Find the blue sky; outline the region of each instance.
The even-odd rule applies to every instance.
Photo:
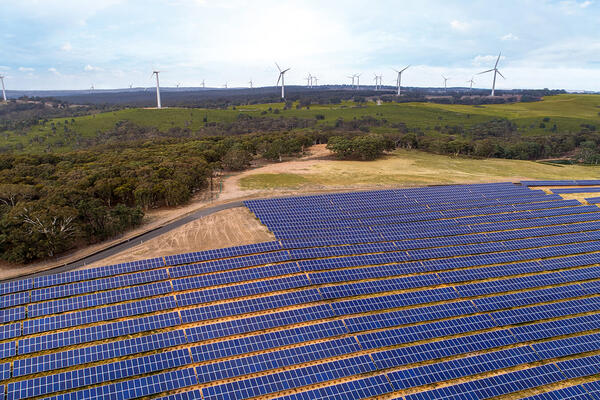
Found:
[[[442,86],[441,74],[450,77],[449,86],[465,86],[473,74],[492,67],[499,50],[504,54],[499,67],[506,79],[498,82],[498,88],[563,88],[571,90],[600,90],[600,1],[580,0],[549,1],[539,0],[470,1],[466,0],[374,0],[370,1],[264,0],[3,0],[0,15],[0,69],[9,89],[87,89],[93,84],[97,89],[153,85],[149,75],[153,69],[161,69],[161,85],[199,86],[204,78],[208,86],[247,86],[250,79],[257,85],[274,85],[277,78],[275,62],[292,69],[286,76],[286,83],[302,84],[307,73],[315,74],[321,83],[347,83],[349,74],[362,73],[361,83],[372,83],[374,73],[383,74],[385,84],[393,84],[395,77],[392,69],[412,65],[403,76],[403,84],[409,86]],[[475,76],[476,87],[491,87],[491,75]]]

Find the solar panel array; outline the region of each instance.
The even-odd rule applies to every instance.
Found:
[[[273,398],[291,400],[334,399],[470,399],[503,396],[538,399],[600,399],[600,209],[527,187],[552,185],[549,181],[518,185],[507,183],[430,187],[249,201],[245,204],[276,236],[277,241],[206,251],[0,283],[0,399],[130,399],[143,397],[169,400]],[[556,186],[574,186],[573,180]],[[591,180],[580,185],[596,185]]]

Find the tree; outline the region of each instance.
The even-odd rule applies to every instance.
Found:
[[[240,145],[235,145],[225,154],[222,160],[223,166],[226,169],[234,171],[238,171],[247,168],[252,160],[252,153],[245,149]]]

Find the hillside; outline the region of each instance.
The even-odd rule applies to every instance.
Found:
[[[347,122],[360,121],[354,126],[347,126],[349,130],[367,127],[373,132],[398,132],[399,125],[404,131],[414,131],[433,136],[448,134],[469,135],[468,128],[499,119],[507,119],[516,124],[519,134],[532,136],[554,133],[578,133],[584,125],[596,126],[600,124],[600,95],[560,95],[547,97],[540,102],[473,106],[450,105],[427,103],[385,103],[378,105],[371,102],[362,105],[348,101],[337,105],[321,105],[311,104],[309,108],[296,108],[297,103],[285,110],[282,103],[277,103],[231,107],[227,109],[169,108],[160,110],[139,108],[127,109],[72,118],[54,118],[21,132],[7,131],[3,133],[2,147],[15,149],[19,152],[63,152],[85,147],[85,144],[77,145],[81,138],[88,139],[97,137],[125,122],[129,122],[141,127],[154,128],[166,136],[170,129],[177,128],[190,132],[184,135],[194,137],[211,135],[226,130],[227,124],[253,119],[286,119],[295,118],[314,122],[313,129],[324,129],[337,126],[339,118]],[[205,130],[218,123],[217,130]]]

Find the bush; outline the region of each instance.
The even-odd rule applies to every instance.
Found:
[[[338,159],[351,159],[367,161],[375,159],[382,155],[384,151],[390,147],[390,145],[383,136],[374,134],[371,135],[357,136],[353,138],[349,138],[340,136],[334,136],[329,139],[327,146],[327,148],[333,152]]]

